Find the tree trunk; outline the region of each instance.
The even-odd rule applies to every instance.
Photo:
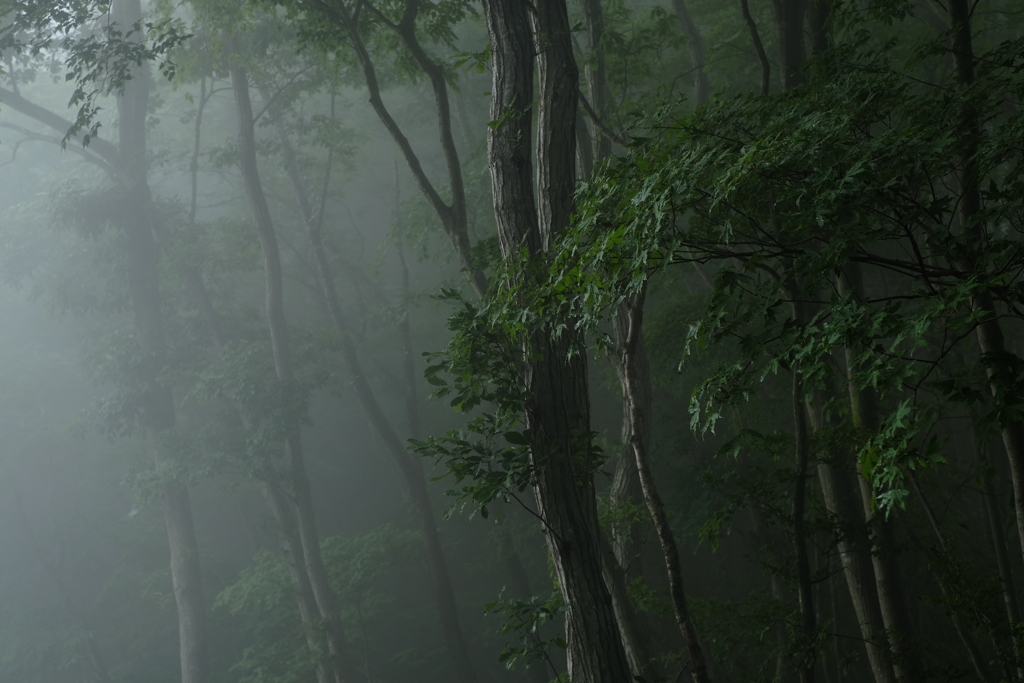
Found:
[[[471,683],[476,679],[458,615],[457,603],[441,541],[421,459],[409,453],[387,414],[381,406],[365,374],[352,338],[352,328],[342,310],[322,235],[324,204],[327,188],[326,181],[319,211],[314,213],[299,170],[297,161],[280,117],[275,112],[274,121],[284,158],[285,168],[294,190],[313,250],[315,264],[329,315],[341,340],[343,361],[352,377],[358,398],[373,426],[402,473],[424,541],[435,589],[435,598],[448,653],[458,680],[464,683]],[[406,405],[413,436],[418,436],[419,426],[418,410],[415,405],[415,371],[412,365],[411,343],[408,339],[408,317],[400,323],[403,343],[406,347],[403,353],[403,374],[407,388]],[[271,102],[270,94],[263,92],[264,101]]]
[[[588,39],[589,54],[585,63],[585,73],[590,103],[598,117],[607,122],[609,96],[607,84],[606,64],[603,52],[604,22],[601,0],[582,0],[582,6],[585,28]],[[593,150],[593,156],[596,161],[601,161],[610,155],[612,140],[598,131],[596,135]],[[586,178],[591,172],[586,171]]]
[[[643,577],[642,550],[642,525],[638,522],[613,529],[611,546],[602,553],[604,578],[611,595],[624,648],[634,674],[649,680],[658,680],[660,674],[653,655],[653,637],[649,621],[636,609],[627,587],[634,579]],[[604,59],[601,50],[604,29],[603,12],[599,0],[584,0],[584,20],[589,40],[590,55],[587,61],[586,74],[592,107],[599,116],[605,117],[609,97]],[[613,323],[614,350],[609,356],[619,378],[622,410],[620,442],[629,450],[634,428],[623,372],[624,354],[629,316],[628,305],[624,302],[618,306]],[[613,507],[634,509],[643,503],[643,495],[635,460],[630,451],[617,459],[610,492],[610,501]],[[576,109],[578,169],[583,178],[589,178],[593,171],[595,157],[598,162],[611,154],[611,140],[602,134],[592,150],[581,108]],[[640,414],[650,416],[653,409],[653,394],[648,360],[643,336],[640,330],[633,358]],[[639,436],[645,445],[650,443],[650,417],[642,421],[643,434]]]
[[[631,443],[645,500],[653,520],[665,559],[674,614],[690,659],[694,683],[706,683],[710,680],[703,651],[690,615],[684,588],[678,551],[663,503],[657,490],[645,446],[639,436],[643,431],[642,426],[646,416],[641,415],[637,398],[638,387],[632,365],[632,354],[636,338],[642,325],[643,309],[645,290],[642,289],[630,303],[630,316],[629,331],[626,338],[624,368],[626,391],[629,398],[630,419],[634,427]]]
[[[892,520],[876,513],[873,506],[871,486],[863,477],[858,475],[863,512],[871,533],[873,565],[879,602],[893,657],[894,672],[898,680],[910,683],[922,683],[924,679],[923,667],[913,637],[913,629],[899,564],[898,547]],[[875,434],[880,427],[880,417],[876,394],[870,389],[861,390],[854,380],[855,367],[853,351],[846,348],[847,382],[854,427]],[[858,298],[862,298],[860,270],[858,264],[849,264],[837,283],[840,294],[851,292]]]
[[[148,66],[136,68],[117,101],[120,170],[132,211],[125,225],[128,253],[128,283],[137,338],[148,359],[141,366],[143,393],[140,401],[147,446],[158,472],[169,479],[164,485],[162,505],[170,552],[171,576],[178,615],[181,675],[182,683],[205,683],[208,672],[208,650],[205,605],[198,548],[188,490],[183,483],[172,480],[170,458],[163,451],[161,440],[175,428],[176,416],[171,387],[159,379],[165,368],[167,354],[158,277],[158,258],[154,235],[155,210],[147,180],[146,141],[146,118],[150,87]],[[143,19],[140,0],[124,0],[114,8],[123,26],[131,26]]]
[[[607,539],[602,534],[602,573],[610,594],[624,650],[633,675],[649,681],[662,680],[662,674],[651,649],[650,636],[646,621],[638,614],[633,601],[629,594],[625,573]]]
[[[958,202],[960,227],[968,238],[963,258],[956,265],[967,274],[977,272],[987,238],[986,226],[978,217],[981,207],[979,180],[975,157],[978,151],[979,119],[975,106],[967,101],[961,109],[957,128],[964,143],[957,170],[961,195]],[[990,295],[982,291],[972,296],[971,303],[977,322],[976,333],[992,395],[997,398],[1014,391],[1015,374],[1006,358],[1011,353],[1007,350],[1003,331]],[[952,46],[957,82],[962,92],[966,93],[974,83],[974,61],[970,3],[965,0],[950,0],[947,4],[949,20],[952,30]],[[1001,433],[1009,464],[1013,487],[1017,527],[1021,549],[1024,554],[1024,427],[1019,418],[1010,417],[1002,424]]]
[[[263,253],[266,278],[266,310],[276,373],[279,384],[286,457],[289,465],[289,477],[296,514],[296,525],[302,545],[304,565],[321,617],[325,621],[330,658],[340,668],[343,682],[358,680],[358,674],[353,666],[347,648],[336,597],[329,583],[321,552],[302,443],[299,416],[293,409],[295,385],[294,369],[284,308],[282,271],[276,235],[258,173],[253,116],[246,71],[235,61],[229,66],[239,123],[239,152],[241,169]],[[231,46],[234,54],[240,54],[237,40],[231,40]]]
[[[795,453],[795,485],[793,497],[793,541],[797,567],[797,587],[803,640],[797,665],[801,683],[814,683],[815,677],[817,623],[813,598],[813,585],[807,547],[807,538],[805,518],[806,500],[806,483],[809,455],[809,443],[805,409],[801,401],[802,383],[799,369],[793,367],[793,402]]]
[[[706,56],[702,36],[691,15],[685,0],[673,0],[673,7],[680,22],[681,28],[686,39],[691,59],[694,76],[694,91],[693,98],[696,108],[706,104],[710,96],[710,87],[708,78],[705,72]]]
[[[1020,610],[1009,553],[1003,518],[994,484],[994,474],[985,444],[980,443],[977,431],[977,420],[974,415],[970,415],[971,432],[970,436],[976,463],[982,471],[983,487],[981,494],[984,506],[984,510],[1000,580],[1004,606],[1014,655],[1017,678],[1024,680],[1024,653],[1018,628],[1021,621]]]
[[[488,132],[488,152],[500,246],[505,259],[512,259],[524,246],[531,255],[538,255],[549,245],[554,232],[568,225],[574,181],[574,128],[578,82],[571,50],[569,24],[564,0],[545,0],[535,3],[536,43],[530,29],[528,7],[519,0],[485,0],[483,4],[493,51],[492,119],[502,123]],[[531,333],[521,372],[527,388],[526,422],[531,434],[531,464],[535,471],[535,495],[558,582],[567,607],[566,618],[568,668],[571,683],[619,683],[630,680],[630,671],[621,643],[611,601],[601,573],[600,531],[591,472],[589,406],[584,355],[569,355],[573,340],[570,332],[555,339],[548,329]],[[535,196],[529,144],[532,138],[530,111],[533,101],[533,54],[539,55],[541,86],[538,142],[539,198]]]
[[[816,467],[826,508],[838,526],[838,549],[851,600],[860,629],[868,660],[876,683],[895,683],[896,679],[886,655],[884,643],[885,628],[880,609],[867,532],[854,475],[823,461]],[[816,401],[807,403],[812,428],[817,431],[824,427],[823,417]]]
[[[806,52],[804,44],[804,28],[805,0],[772,0],[772,4],[778,45],[781,84],[782,90],[786,91],[803,84],[806,80],[800,69],[806,60]]]
[[[988,669],[986,658],[980,651],[969,631],[955,609],[950,610],[949,616],[956,632],[966,650],[979,679],[985,683],[996,683]],[[910,478],[918,500],[924,509],[940,549],[947,550],[948,543],[930,505],[920,488],[915,475],[911,473]],[[948,602],[951,599],[945,581],[937,577],[941,592]]]
[[[768,95],[770,90],[770,82],[771,66],[762,42],[757,25],[753,18],[749,8],[749,0],[740,0],[742,16],[746,25],[761,68],[760,94],[764,96]]]

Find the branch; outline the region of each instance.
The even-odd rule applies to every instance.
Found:
[[[74,126],[72,122],[8,89],[0,87],[0,102],[8,106],[12,109],[50,128],[63,136]],[[104,160],[111,167],[116,168],[120,167],[120,158],[116,147],[109,142],[95,137],[90,140],[89,148]],[[82,142],[82,137],[79,133],[72,137],[77,142]]]
[[[597,128],[607,137],[621,146],[628,147],[628,140],[620,135],[615,133],[597,114],[582,92],[579,92],[579,99],[589,117]]]

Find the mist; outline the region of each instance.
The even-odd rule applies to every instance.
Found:
[[[34,2],[2,3],[0,104],[0,681],[35,683],[626,683],[1024,681],[1024,631],[1018,590],[1024,570],[1024,426],[1022,368],[1024,14],[1013,0],[852,0],[354,0]]]

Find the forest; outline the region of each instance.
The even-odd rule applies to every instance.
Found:
[[[0,681],[7,683],[1024,683],[1024,214],[1024,2],[1007,0],[0,0]]]

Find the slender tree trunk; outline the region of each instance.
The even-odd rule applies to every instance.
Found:
[[[624,366],[631,419],[635,429],[631,442],[645,501],[651,514],[662,549],[668,574],[670,595],[676,620],[689,656],[693,679],[697,683],[706,683],[710,680],[704,653],[690,615],[684,588],[678,550],[663,503],[657,490],[645,447],[639,436],[645,416],[641,415],[636,393],[639,389],[633,372],[631,355],[634,341],[642,325],[644,290],[640,291],[630,306],[631,312],[629,330],[626,341]]]
[[[967,238],[963,257],[956,265],[968,274],[977,272],[987,241],[987,227],[979,217],[981,207],[980,180],[975,158],[978,152],[979,126],[978,112],[972,103],[964,101],[956,127],[963,144],[957,171],[961,194],[958,204],[960,226]],[[971,304],[975,313],[978,344],[986,364],[986,372],[992,394],[998,399],[1015,389],[1015,373],[1004,359],[1012,353],[1006,347],[1004,334],[993,302],[987,292],[982,291],[972,295]],[[965,0],[947,0],[949,22],[952,28],[952,50],[957,81],[964,97],[968,97],[975,78],[970,3]],[[1013,487],[1017,527],[1022,553],[1024,553],[1024,426],[1019,418],[1010,417],[1002,424],[1001,433],[1010,468]]]
[[[293,187],[313,250],[316,268],[328,312],[342,343],[342,357],[354,381],[357,396],[375,429],[402,473],[425,544],[435,590],[435,598],[448,653],[457,677],[463,683],[471,683],[476,679],[460,622],[454,590],[439,534],[421,459],[409,453],[369,384],[352,339],[352,327],[343,312],[322,235],[327,184],[325,179],[319,210],[314,212],[302,179],[294,152],[279,116],[275,112],[274,122],[283,153],[285,169]],[[400,334],[405,347],[403,353],[403,377],[407,387],[406,406],[413,437],[417,436],[420,428],[415,396],[415,376],[407,316],[400,322]],[[269,93],[263,91],[264,100],[270,103]]]
[[[750,11],[749,6],[749,0],[740,0],[741,10],[744,21],[746,25],[761,68],[761,77],[760,94],[764,96],[768,95],[770,90],[770,83],[771,65],[761,39],[759,31]]]
[[[827,462],[820,462],[817,467],[820,484],[826,508],[838,527],[837,545],[848,589],[870,666],[876,683],[896,683],[896,678],[886,656],[884,624],[879,603],[869,541],[854,475]],[[808,401],[808,410],[812,428],[817,432],[824,427],[823,417],[816,401]]]
[[[125,224],[128,253],[128,281],[136,335],[149,360],[140,367],[143,394],[140,401],[147,446],[158,472],[165,477],[162,505],[170,552],[171,575],[178,615],[181,674],[182,683],[205,683],[208,675],[208,650],[205,605],[198,548],[188,490],[185,485],[172,479],[170,458],[164,453],[162,439],[175,429],[176,417],[171,387],[161,380],[167,356],[158,274],[158,258],[154,235],[155,209],[147,181],[146,136],[145,126],[150,87],[149,67],[143,66],[136,69],[118,99],[118,122],[120,170],[131,207],[131,216]],[[114,9],[123,26],[131,26],[143,19],[140,0],[123,0]]]
[[[330,657],[341,669],[344,683],[359,679],[347,648],[336,597],[329,583],[321,553],[301,436],[299,417],[293,409],[295,386],[294,368],[284,308],[281,260],[275,230],[262,188],[257,166],[253,115],[246,71],[239,65],[233,62],[229,67],[239,121],[239,155],[244,184],[249,198],[264,257],[266,277],[266,310],[276,373],[279,384],[286,457],[289,465],[290,486],[296,513],[296,525],[302,544],[304,565],[321,617],[325,620]],[[237,40],[232,40],[232,50],[239,52]]]
[[[691,59],[694,78],[694,93],[693,97],[696,108],[706,104],[710,96],[710,87],[708,78],[705,72],[706,62],[706,57],[703,40],[700,32],[689,11],[686,0],[673,0],[672,4],[680,23],[681,28],[686,39]]]
[[[322,630],[319,626],[320,616],[304,565],[303,553],[291,505],[278,483],[272,479],[273,468],[269,462],[263,462],[262,467],[264,475],[260,481],[261,491],[278,528],[279,541],[285,556],[307,645],[315,660],[315,671],[318,683],[342,683],[333,666],[328,672],[327,647]],[[202,279],[202,271],[195,266],[189,274],[188,284],[218,357],[223,361],[226,342],[222,328]],[[190,166],[191,188],[189,219],[190,231],[195,229],[198,204],[198,177],[203,115],[208,99],[205,80],[203,78],[194,126],[194,139]],[[250,417],[245,407],[228,397],[223,397],[236,421],[248,435],[253,433],[255,420]]]
[[[901,573],[893,520],[877,514],[872,503],[871,486],[862,476],[858,476],[863,511],[871,532],[873,564],[878,597],[892,652],[894,669],[897,678],[908,683],[924,683],[923,668],[913,636],[913,628]],[[847,383],[854,427],[874,434],[880,427],[880,418],[876,395],[871,389],[860,389],[853,378],[856,371],[853,351],[846,348]],[[838,289],[841,295],[849,292],[862,299],[861,272],[857,264],[848,264],[845,273],[839,278]]]
[[[519,0],[485,0],[483,4],[493,51],[492,119],[503,123],[488,132],[488,147],[496,218],[503,257],[511,259],[524,247],[534,256],[549,246],[553,233],[568,225],[574,181],[577,72],[572,55],[568,19],[564,0],[541,0],[535,4],[536,42],[532,33],[527,5]],[[569,333],[555,339],[548,329],[532,332],[522,366],[527,389],[526,422],[531,434],[531,464],[536,473],[535,495],[558,582],[566,604],[567,655],[570,680],[574,683],[619,683],[630,680],[630,669],[621,643],[611,600],[601,573],[600,531],[591,471],[587,379],[584,355],[568,355],[574,341]],[[540,197],[536,197],[529,146],[533,135],[529,110],[533,102],[533,59],[536,52],[540,63],[540,92],[538,155]]]
[[[981,495],[1001,586],[1004,606],[1012,644],[1017,678],[1024,680],[1024,655],[1019,628],[1021,622],[1019,602],[1017,596],[1002,514],[998,502],[998,497],[994,484],[994,474],[988,454],[977,433],[977,421],[974,415],[970,415],[971,431],[971,441],[976,463],[983,471],[983,487]]]
[[[793,539],[797,568],[798,601],[801,615],[801,628],[803,639],[798,666],[800,683],[814,683],[815,677],[817,623],[813,597],[813,585],[807,547],[807,539],[805,513],[806,507],[806,481],[809,457],[809,443],[805,412],[801,397],[803,391],[799,368],[793,368],[793,400],[795,455],[795,488],[793,498]]]
[[[967,628],[963,623],[955,609],[948,614],[957,634],[965,648],[979,678],[983,683],[996,683],[988,669],[985,656],[981,652]],[[946,550],[949,545],[929,503],[921,490],[916,477],[911,473],[910,478],[917,498],[925,511],[926,516],[933,531],[940,549]],[[945,582],[940,578],[938,582],[942,593],[946,600],[951,600]]]
[[[625,573],[618,561],[613,550],[606,537],[602,536],[602,573],[610,594],[624,650],[633,675],[651,681],[662,680],[662,674],[651,649],[650,635],[646,623],[637,612],[633,601],[629,594]]]
[[[623,645],[633,673],[648,680],[659,680],[660,672],[653,654],[653,636],[649,621],[636,608],[626,586],[635,579],[643,576],[642,551],[642,524],[636,522],[612,531],[612,542],[602,555],[604,579],[611,595]],[[589,40],[590,55],[587,60],[586,74],[592,106],[600,117],[606,116],[609,97],[604,57],[601,50],[604,28],[603,11],[599,0],[584,0],[584,20]],[[629,451],[634,429],[644,429],[640,437],[645,445],[650,442],[650,419],[644,419],[641,426],[635,426],[630,409],[623,372],[625,347],[629,315],[628,304],[622,303],[618,307],[613,324],[614,351],[609,357],[618,375],[621,391],[622,418],[621,427],[621,442]],[[643,502],[643,495],[635,460],[631,453],[625,453],[616,462],[610,493],[611,504],[617,508],[636,508]],[[611,155],[611,139],[601,134],[592,150],[581,108],[576,108],[577,152],[581,177],[588,178],[592,175],[595,158],[599,161]],[[639,407],[642,415],[649,416],[653,409],[653,394],[645,342],[640,330],[633,359]]]

